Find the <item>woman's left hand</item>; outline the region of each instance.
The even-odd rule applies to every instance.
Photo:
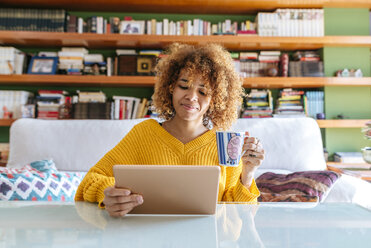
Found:
[[[241,176],[241,181],[245,186],[249,188],[251,185],[254,175],[255,172],[257,168],[261,164],[265,157],[265,152],[258,138],[252,137],[250,137],[248,132],[246,132],[243,146],[242,151],[245,154],[242,156],[243,166]]]

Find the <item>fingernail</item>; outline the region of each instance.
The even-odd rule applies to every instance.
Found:
[[[143,198],[140,196],[137,197],[137,202],[140,204],[144,203],[143,202]]]
[[[130,191],[125,191],[124,194],[125,195],[127,196],[130,195]]]

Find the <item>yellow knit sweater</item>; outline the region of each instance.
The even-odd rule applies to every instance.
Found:
[[[103,207],[104,189],[115,184],[112,167],[117,164],[180,165],[189,165],[218,166],[218,161],[215,131],[208,131],[202,135],[186,144],[182,143],[165,130],[156,120],[150,119],[138,124],[111,150],[94,166],[90,169],[78,188],[75,197],[75,201],[81,201],[98,202],[99,206]],[[242,161],[238,167],[227,167],[221,166],[221,173],[218,198],[219,201],[251,202],[255,202],[260,194],[254,180],[249,190],[240,181],[240,176],[242,168]]]

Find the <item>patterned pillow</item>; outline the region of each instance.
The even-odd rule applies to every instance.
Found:
[[[11,168],[0,168],[0,200],[21,200],[44,201],[74,201],[76,190],[83,177],[83,173],[73,172],[59,172],[56,168],[54,162],[51,160],[42,160],[33,162],[19,169]]]
[[[312,202],[317,199],[321,202],[323,202],[333,185],[341,175],[335,172],[329,171],[304,171],[288,174],[277,174],[270,172],[265,173],[258,177],[256,180],[257,185],[261,193],[261,197],[257,200],[264,201],[291,201]]]

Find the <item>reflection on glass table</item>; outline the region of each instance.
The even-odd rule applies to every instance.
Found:
[[[216,214],[211,216],[199,215],[129,215],[123,218],[111,218],[105,211],[100,209],[94,204],[79,201],[75,204],[66,204],[27,202],[0,202],[0,247],[110,247],[367,247],[371,242],[371,212],[357,205],[332,203],[314,205],[306,203],[267,203],[255,205],[245,204],[218,204]]]

